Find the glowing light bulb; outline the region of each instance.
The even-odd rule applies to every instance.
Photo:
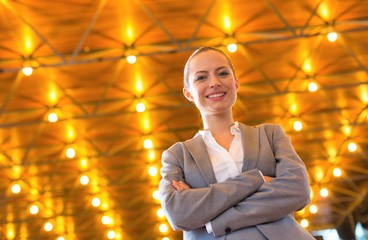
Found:
[[[29,66],[25,67],[22,69],[22,71],[25,76],[29,76],[32,75],[33,71],[33,68]]]
[[[53,229],[53,224],[50,222],[46,222],[44,226],[44,230],[48,232],[52,231]]]
[[[21,186],[20,185],[16,183],[17,184],[13,184],[11,188],[12,193],[17,194],[19,194],[21,191]]]
[[[95,207],[99,207],[101,205],[101,201],[98,197],[94,197],[92,200],[92,205]]]
[[[316,205],[313,204],[309,207],[309,211],[313,214],[317,213],[318,211],[318,209]]]
[[[229,52],[233,53],[237,51],[237,44],[235,43],[231,43],[227,45],[227,48]]]
[[[159,199],[159,194],[158,190],[155,190],[154,192],[153,190],[152,197],[157,200]]]
[[[60,236],[56,239],[59,240],[64,240],[66,239],[62,236]]]
[[[34,204],[34,206],[33,204],[30,208],[30,213],[34,215],[38,214],[39,212],[39,207],[38,206]]]
[[[293,127],[295,131],[301,131],[303,127],[303,125],[301,121],[300,120],[296,120],[295,122],[294,120]]]
[[[303,228],[307,228],[309,225],[309,221],[306,219],[301,220],[301,223],[300,223]]]
[[[108,239],[115,239],[116,238],[116,234],[115,231],[111,230],[109,231],[108,231],[107,235]]]
[[[129,57],[128,55],[126,59],[129,64],[134,64],[136,61],[136,56],[132,55],[129,55]]]
[[[308,91],[311,92],[316,92],[318,89],[318,85],[313,81],[311,82],[309,82],[308,87]]]
[[[89,177],[85,175],[82,175],[80,178],[80,183],[83,185],[87,185],[89,182]]]
[[[58,121],[58,117],[56,113],[54,112],[52,112],[48,114],[48,121],[53,123]]]
[[[108,224],[112,223],[112,219],[108,216],[104,215],[101,220],[101,221],[104,225],[108,225]]]
[[[161,225],[160,223],[159,230],[161,233],[167,233],[168,232],[168,228],[167,224],[163,223]]]
[[[145,139],[143,143],[145,149],[152,149],[153,145],[153,144],[152,140],[148,139]]]
[[[335,42],[337,40],[338,36],[336,32],[329,32],[327,35],[327,39],[331,42]]]
[[[342,175],[342,171],[339,167],[335,167],[337,168],[334,168],[333,173],[334,176],[336,177],[340,177]]]
[[[141,102],[140,102],[136,104],[136,111],[142,113],[140,112],[144,112],[146,108],[145,109],[145,104]]]
[[[75,148],[69,147],[66,151],[66,156],[69,158],[74,158],[76,154],[75,150],[73,149]]]
[[[352,142],[351,141],[348,145],[348,150],[351,152],[355,152],[357,150],[357,146],[356,143]]]
[[[150,167],[149,167],[148,171],[149,175],[153,177],[157,175],[158,171],[157,167],[156,166],[152,166]]]
[[[164,210],[161,208],[160,208],[156,211],[156,215],[160,218],[163,218],[165,215]]]
[[[329,195],[329,191],[325,188],[322,188],[320,191],[320,195],[323,197],[327,197]]]

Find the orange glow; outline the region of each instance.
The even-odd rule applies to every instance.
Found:
[[[34,48],[34,41],[32,37],[32,29],[29,28],[31,27],[26,26],[23,28],[24,44],[24,48],[27,55],[31,54]]]
[[[310,74],[311,73],[312,73],[313,68],[310,60],[309,59],[305,61],[302,67],[305,72]]]
[[[65,128],[67,129],[66,134],[68,135],[66,135],[68,142],[72,142],[74,141],[76,136],[75,131],[73,127],[74,126],[69,125]]]
[[[140,96],[141,92],[142,94],[143,88],[143,83],[140,73],[138,71],[135,73],[136,85],[136,89]]]
[[[319,6],[318,11],[317,11],[321,17],[325,20],[329,20],[331,14],[329,9],[326,3],[324,2],[322,2]]]

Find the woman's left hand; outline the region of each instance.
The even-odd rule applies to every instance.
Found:
[[[190,189],[190,187],[185,183],[181,181],[177,181],[173,180],[172,182],[172,186],[178,191],[186,189]]]

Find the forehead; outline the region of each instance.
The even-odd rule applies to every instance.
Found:
[[[219,52],[211,50],[208,51],[202,52],[192,58],[189,64],[189,71],[192,75],[193,74],[199,71],[209,71],[215,69],[219,67],[229,67],[230,69],[230,65],[228,59],[224,55]]]

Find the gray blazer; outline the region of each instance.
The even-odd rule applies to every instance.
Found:
[[[184,230],[184,240],[230,239],[237,240],[256,240],[260,239],[281,240],[304,240],[315,239],[294,220],[293,212],[301,209],[310,202],[310,189],[306,169],[304,164],[295,151],[289,139],[280,125],[272,124],[264,124],[252,127],[240,124],[241,136],[244,152],[244,161],[242,171],[238,176],[218,184],[202,137],[198,134],[188,141],[176,143],[162,154],[161,180],[159,186],[160,200],[169,222],[174,230]],[[185,182],[193,189],[176,191],[171,184],[171,180],[180,180]],[[275,177],[271,183],[265,183],[258,169],[265,175]],[[214,232],[209,234],[204,226],[210,221]]]

